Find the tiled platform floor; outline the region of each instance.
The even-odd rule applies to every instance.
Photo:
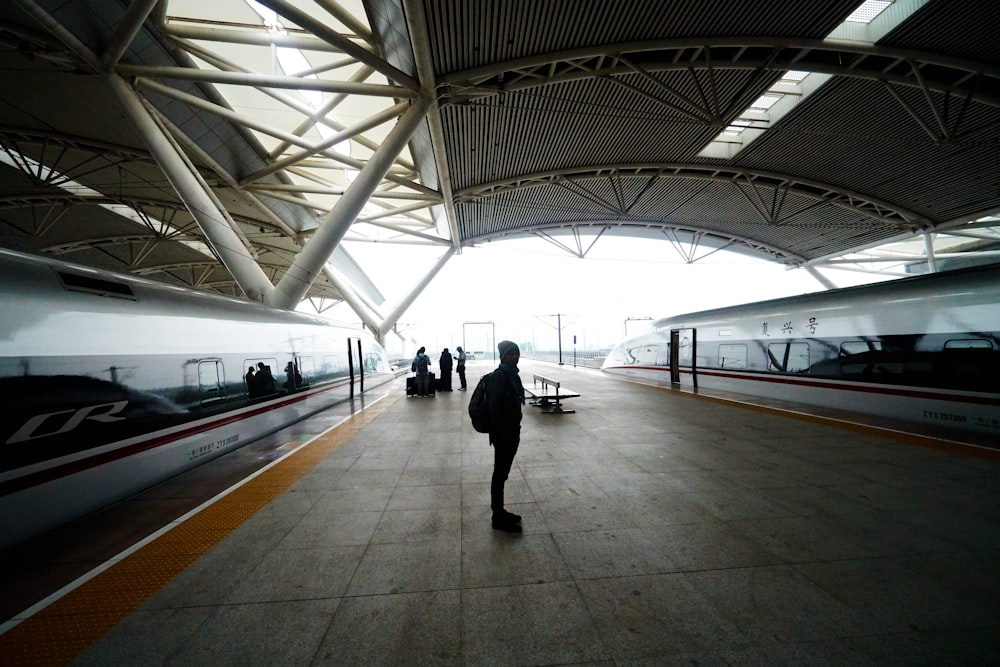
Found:
[[[521,446],[508,487],[508,507],[523,516],[524,534],[511,535],[491,530],[488,505],[492,450],[467,422],[467,392],[442,393],[435,398],[403,399],[402,383],[376,418],[344,441],[274,501],[265,506],[77,657],[77,665],[466,665],[643,664],[774,665],[996,664],[1000,644],[1000,463],[624,382],[589,371],[542,366],[583,396],[572,401],[576,414],[550,415],[526,406]],[[484,370],[472,366],[470,382]]]

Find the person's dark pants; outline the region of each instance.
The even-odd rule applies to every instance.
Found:
[[[491,438],[494,448],[495,461],[491,484],[491,507],[494,512],[498,512],[504,509],[504,488],[519,446],[519,438],[509,441],[496,441]]]
[[[446,371],[442,370],[441,377],[440,387],[442,391],[452,391],[452,379],[450,370]]]
[[[461,389],[467,389],[467,383],[466,381],[465,366],[460,364],[457,368],[457,373],[459,377]]]

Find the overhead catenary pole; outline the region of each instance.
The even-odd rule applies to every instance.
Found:
[[[654,318],[647,316],[645,317],[626,317],[624,321],[624,334],[625,338],[628,338],[628,323],[631,321],[650,321]]]
[[[497,350],[495,346],[496,340],[495,330],[496,326],[493,321],[476,321],[474,322],[463,322],[463,348],[465,352],[469,353],[469,348],[466,333],[466,327],[469,325],[489,325],[491,328],[491,336],[488,348],[492,351],[492,358],[495,363]]]
[[[272,294],[272,305],[285,308],[292,308],[303,299],[306,293],[371,196],[375,192],[396,158],[404,148],[430,107],[431,101],[422,99],[414,102],[358,174],[354,181],[320,225],[279,282]]]
[[[562,345],[562,337],[561,314],[557,314],[558,342],[559,360],[558,364],[563,366]]]

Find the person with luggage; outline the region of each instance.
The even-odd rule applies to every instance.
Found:
[[[431,358],[425,354],[425,347],[420,347],[410,367],[415,373],[416,392],[418,397],[428,395],[430,373],[429,369]]]
[[[525,396],[517,366],[520,354],[518,346],[510,340],[503,340],[498,345],[501,362],[498,368],[490,377],[486,390],[486,399],[489,409],[491,425],[489,435],[490,444],[494,447],[494,466],[491,483],[492,528],[514,533],[522,532],[521,517],[504,509],[504,490],[519,444],[522,412]]]

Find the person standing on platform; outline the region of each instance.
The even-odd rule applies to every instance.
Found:
[[[465,372],[466,360],[466,354],[462,347],[458,346],[457,348],[456,369],[460,382],[460,391],[467,391],[467,384]]]
[[[415,373],[415,380],[417,396],[425,396],[428,394],[430,357],[425,354],[425,347],[420,347],[412,364],[412,368]]]
[[[504,488],[519,446],[522,406],[525,402],[524,391],[517,366],[520,354],[518,346],[511,341],[505,340],[497,344],[501,362],[496,370],[492,373],[486,389],[486,396],[491,422],[489,440],[494,449],[494,468],[491,481],[492,528],[508,532],[522,532],[521,517],[504,509]]]
[[[453,359],[448,348],[444,348],[439,360],[440,378],[440,383],[439,387],[441,391],[452,392],[452,383],[451,374],[453,363]]]

